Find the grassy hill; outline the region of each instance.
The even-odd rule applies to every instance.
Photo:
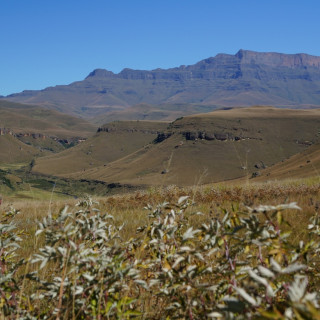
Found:
[[[124,157],[132,153],[141,148],[157,137],[157,133],[165,130],[169,123],[163,122],[133,121],[124,121],[122,122],[114,122],[100,128],[100,132],[97,133],[92,137],[86,141],[74,147],[57,154],[37,159],[34,166],[33,171],[49,175],[68,176],[73,173],[77,172],[78,178],[82,177],[85,171],[93,167],[103,167],[116,160]]]
[[[98,142],[103,140],[103,135],[98,135],[94,138],[96,143],[89,142],[54,156],[38,159],[34,168],[35,172],[64,175],[75,178],[81,178],[138,185],[166,185],[170,184],[185,185],[190,185],[223,181],[250,175],[259,170],[285,160],[302,151],[312,144],[319,142],[319,134],[320,126],[319,122],[320,110],[300,110],[278,109],[270,107],[254,107],[246,108],[214,111],[210,113],[185,117],[174,121],[165,131],[164,126],[162,135],[158,136],[158,143],[146,144],[153,140],[154,136],[144,136],[143,143],[136,144],[132,134],[123,136],[114,131],[112,135],[107,134],[108,140],[108,148]],[[129,124],[123,123],[124,128]]]
[[[278,163],[271,167],[261,171],[261,175],[253,180],[259,182],[273,180],[296,179],[308,177],[316,177],[320,178],[320,144],[316,144],[282,162]]]
[[[83,137],[87,137],[93,134],[97,127],[93,125],[85,120],[56,111],[43,108],[39,106],[21,104],[17,103],[0,100],[0,128],[10,128],[16,133],[24,132],[31,133],[39,133],[52,136],[56,136],[60,138]]]
[[[27,145],[21,142],[20,140],[9,134],[4,135],[0,135],[0,165],[6,164],[19,163],[23,163],[30,162],[35,156],[39,156],[43,153],[32,146]]]

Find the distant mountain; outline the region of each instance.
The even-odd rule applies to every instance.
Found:
[[[99,69],[94,70],[82,81],[75,82],[69,85],[51,87],[38,91],[26,91],[4,97],[4,99],[17,102],[39,104],[56,110],[89,118],[99,117],[117,112],[142,103],[154,105],[170,104],[173,112],[176,105],[186,104],[209,107],[213,109],[220,107],[262,105],[289,106],[295,108],[320,106],[320,57],[302,54],[261,53],[252,51],[240,50],[234,55],[220,54],[191,65],[168,69],[157,69],[149,71],[126,69],[117,74],[107,70]],[[124,118],[122,113],[120,118]]]

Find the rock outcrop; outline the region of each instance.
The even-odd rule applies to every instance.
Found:
[[[185,132],[181,132],[183,136],[184,136],[186,140],[196,140],[198,139],[212,141],[210,140],[229,141],[236,141],[250,139],[260,139],[256,137],[251,137],[235,135],[233,133],[225,132],[220,132],[192,131],[187,131]]]

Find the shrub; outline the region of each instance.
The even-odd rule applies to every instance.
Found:
[[[35,234],[39,247],[29,260],[17,261],[15,254],[21,238],[13,220],[19,212],[12,210],[2,216],[0,227],[1,278],[1,314],[9,318],[30,318],[103,319],[256,319],[319,319],[320,217],[316,211],[311,217],[305,241],[294,243],[284,213],[303,214],[296,203],[273,206],[259,206],[254,208],[223,210],[222,215],[213,217],[193,210],[193,203],[188,196],[182,196],[176,204],[165,202],[154,208],[147,206],[149,214],[145,223],[129,241],[124,241],[121,237],[126,225],[117,225],[112,215],[101,213],[90,198],[80,201],[74,209],[66,207],[56,214],[50,214],[40,222]],[[32,268],[32,272],[23,271],[26,265]]]

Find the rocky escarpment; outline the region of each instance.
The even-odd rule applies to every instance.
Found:
[[[158,143],[162,142],[172,136],[174,134],[171,132],[161,132],[163,133],[158,133],[157,137],[154,141],[154,143]]]
[[[102,126],[97,129],[97,133],[105,132],[106,133],[136,133],[155,136],[162,133],[166,131],[168,123],[164,122],[142,121],[136,120],[138,121],[116,121],[108,123]]]
[[[133,128],[121,128],[111,127],[107,127],[103,126],[105,127],[100,127],[97,129],[97,133],[102,132],[123,132],[129,133],[138,132],[146,134],[160,134],[159,130],[152,130]]]
[[[232,133],[224,132],[219,133],[219,132],[194,131],[195,132],[189,131],[185,132],[182,132],[182,134],[185,138],[187,140],[195,140],[199,139],[212,141],[211,140],[227,141],[228,140],[237,141],[243,139],[242,137],[238,136],[234,136]]]
[[[79,137],[75,137],[67,139],[62,139],[55,136],[46,135],[41,133],[23,132],[14,132],[12,129],[8,128],[0,128],[0,136],[5,135],[11,135],[23,142],[25,143],[27,139],[40,140],[50,140],[50,139],[64,146],[69,146],[86,141],[86,138]],[[30,145],[30,142],[26,143]]]
[[[15,135],[15,134],[11,129],[7,128],[0,128],[0,136],[9,134],[10,135],[16,136]]]
[[[225,132],[203,131],[182,131],[180,132],[166,132],[158,133],[157,137],[154,141],[155,143],[159,143],[167,139],[173,135],[174,134],[179,134],[183,136],[187,141],[204,140],[211,141],[215,140],[220,141],[236,141],[252,139],[257,140],[262,140],[262,138],[246,136],[242,135],[236,135],[233,133],[229,132]]]
[[[199,120],[199,117],[186,117],[184,118],[180,118],[176,120],[169,125],[167,130],[160,132],[154,142],[157,143],[161,142],[169,138],[173,135],[180,135],[183,140],[190,141],[202,140],[213,141],[229,141],[252,140],[262,140],[261,130],[258,127],[254,129],[243,126],[241,119],[234,119],[229,121],[225,121],[217,118],[213,120],[205,121]]]
[[[286,54],[271,52],[263,53],[241,49],[235,55],[223,54],[219,54],[214,57],[202,60],[194,65],[185,66],[185,65],[176,68],[164,69],[157,69],[149,71],[143,70],[135,70],[128,68],[123,69],[120,73],[116,74],[110,71],[102,69],[97,69],[89,74],[86,80],[97,79],[115,79],[138,80],[172,80],[176,81],[181,80],[185,81],[197,79],[216,80],[217,78],[224,79],[246,78],[248,75],[256,78],[267,77],[269,76],[263,71],[259,73],[251,74],[252,69],[257,69],[258,65],[271,68],[309,68],[320,69],[320,57],[303,54]],[[272,77],[278,74],[275,72]]]

